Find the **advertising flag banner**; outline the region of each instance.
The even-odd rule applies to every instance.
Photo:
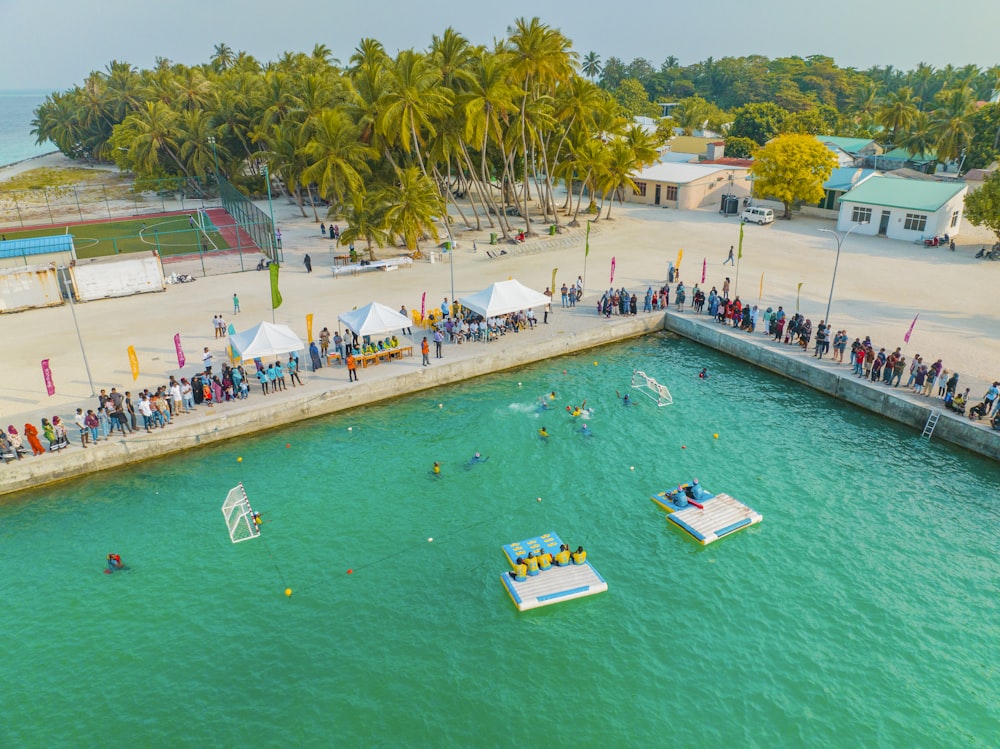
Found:
[[[49,363],[49,359],[41,360],[41,366],[46,389],[48,396],[51,396],[55,394],[55,388]]]
[[[276,263],[271,263],[269,268],[270,276],[270,282],[272,302],[272,310],[276,309],[282,305],[282,297],[278,287],[279,265]]]
[[[178,368],[181,369],[185,366],[186,360],[182,347],[180,335],[178,332],[174,337],[174,343],[178,364]]]
[[[128,346],[128,353],[133,380],[137,380],[139,373],[139,367],[136,352],[133,346]]]
[[[306,314],[306,322],[308,344],[313,342],[313,313]]]
[[[613,285],[614,273],[615,273],[616,261],[614,255],[611,260],[610,280],[609,283]]]
[[[904,342],[908,343],[909,341],[918,317],[919,317],[919,312],[914,318],[907,332],[904,337]]]

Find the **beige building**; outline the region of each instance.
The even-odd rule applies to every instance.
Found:
[[[733,194],[739,199],[749,195],[750,187],[747,177],[749,170],[745,168],[714,165],[701,165],[693,163],[667,163],[654,164],[631,177],[639,190],[625,189],[625,201],[689,210],[709,206],[720,206],[723,194]]]

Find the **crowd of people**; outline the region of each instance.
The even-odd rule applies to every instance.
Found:
[[[250,378],[255,377],[260,382],[264,396],[303,384],[299,374],[299,359],[293,351],[284,362],[280,359],[266,364],[259,359],[237,365],[223,364],[218,375],[212,372],[212,357],[203,358],[204,370],[189,377],[170,376],[167,383],[137,392],[101,389],[94,408],[77,408],[72,420],[82,448],[110,441],[117,431],[120,440],[140,431],[148,433],[168,427],[179,416],[203,407],[213,408],[217,404],[246,399],[250,394]],[[56,414],[52,419],[42,418],[40,429],[30,422],[24,423],[23,434],[10,424],[5,433],[0,433],[0,460],[7,462],[63,450],[72,444],[65,422]],[[47,448],[42,443],[39,434],[48,442]]]
[[[567,544],[562,544],[559,551],[554,555],[544,550],[531,550],[526,557],[517,557],[512,571],[508,572],[509,576],[516,581],[521,582],[542,572],[550,569],[554,566],[561,567],[573,565],[585,564],[587,553],[580,545],[574,553]]]

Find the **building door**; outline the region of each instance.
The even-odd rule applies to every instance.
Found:
[[[887,210],[883,210],[881,216],[878,234],[880,236],[886,236],[889,225],[891,212]]]
[[[661,185],[656,183],[655,192],[655,205],[661,205]]]

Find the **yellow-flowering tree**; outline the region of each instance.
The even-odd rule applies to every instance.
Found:
[[[754,180],[754,191],[757,195],[781,201],[785,207],[784,219],[790,219],[793,204],[799,201],[817,204],[823,199],[824,193],[822,185],[830,176],[833,168],[837,166],[837,160],[833,152],[813,136],[807,135],[787,134],[776,137],[756,152],[752,173]]]

